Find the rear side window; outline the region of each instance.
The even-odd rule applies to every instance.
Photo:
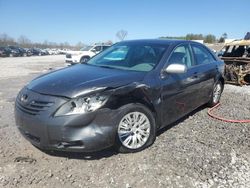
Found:
[[[211,53],[208,50],[201,46],[196,45],[192,45],[193,51],[194,51],[194,55],[196,60],[196,65],[198,65],[210,63],[214,62],[215,60]]]
[[[102,49],[102,47],[101,46],[97,46],[93,49],[95,49],[95,51],[101,51]]]
[[[111,46],[103,46],[103,50],[104,50],[110,47]]]

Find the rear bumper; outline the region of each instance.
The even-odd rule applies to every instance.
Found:
[[[37,147],[41,149],[48,150],[57,150],[79,152],[88,152],[100,150],[111,146],[114,144],[118,122],[119,110],[104,109],[100,109],[95,112],[90,113],[81,115],[73,115],[69,116],[53,117],[51,110],[45,111],[37,115],[28,114],[22,111],[18,106],[16,100],[15,115],[16,125],[24,137]]]

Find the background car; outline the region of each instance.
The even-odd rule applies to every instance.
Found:
[[[44,55],[48,55],[49,54],[45,51],[38,48],[31,48],[30,50],[32,54],[32,55],[36,55],[40,56]]]
[[[23,48],[24,51],[25,49],[26,56],[31,56],[32,54],[31,50],[28,48]]]
[[[0,57],[16,57],[20,55],[20,52],[14,49],[12,49],[8,47],[0,47]]]
[[[82,63],[86,63],[90,58],[104,50],[110,47],[110,45],[102,45],[102,44],[100,45],[86,46],[79,51],[72,51],[67,53],[66,56],[65,60],[69,65],[71,64]]]
[[[15,51],[18,52],[18,56],[26,56],[26,51],[24,49],[20,48],[17,46],[8,46],[9,49],[10,47],[10,49]]]
[[[9,56],[9,52],[11,52],[5,49],[7,48],[4,47],[0,47],[0,57],[5,57]]]
[[[238,40],[225,44],[218,54],[218,55],[225,63],[225,78],[227,83],[235,84],[240,85],[245,85],[243,84],[249,85],[250,83],[250,40]]]

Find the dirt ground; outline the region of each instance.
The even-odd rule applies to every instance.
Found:
[[[227,187],[240,187],[245,188],[250,187],[250,124],[241,124],[227,123],[212,119],[207,114],[207,108],[202,107],[179,122],[161,131],[158,136],[155,143],[149,148],[141,152],[133,154],[117,154],[111,149],[99,152],[88,154],[60,153],[44,153],[33,146],[21,136],[16,127],[13,114],[15,98],[19,90],[33,78],[44,73],[64,66],[64,56],[57,56],[1,58],[0,63],[0,157],[0,187],[67,187],[122,187],[126,188],[133,187]],[[241,87],[226,85],[221,101],[223,105],[215,112],[221,115],[239,119],[246,118],[250,119],[250,86]]]

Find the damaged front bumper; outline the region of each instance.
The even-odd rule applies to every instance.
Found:
[[[53,115],[56,110],[60,106],[67,101],[65,98],[43,95],[37,93],[29,90],[28,97],[28,101],[22,102],[21,100],[23,96],[18,95],[15,105],[15,115],[16,125],[25,138],[29,140],[34,145],[39,148],[47,150],[58,150],[69,151],[88,152],[100,150],[111,146],[114,144],[118,122],[119,110],[113,110],[106,108],[100,109],[94,112],[79,115],[75,115],[55,117]]]

